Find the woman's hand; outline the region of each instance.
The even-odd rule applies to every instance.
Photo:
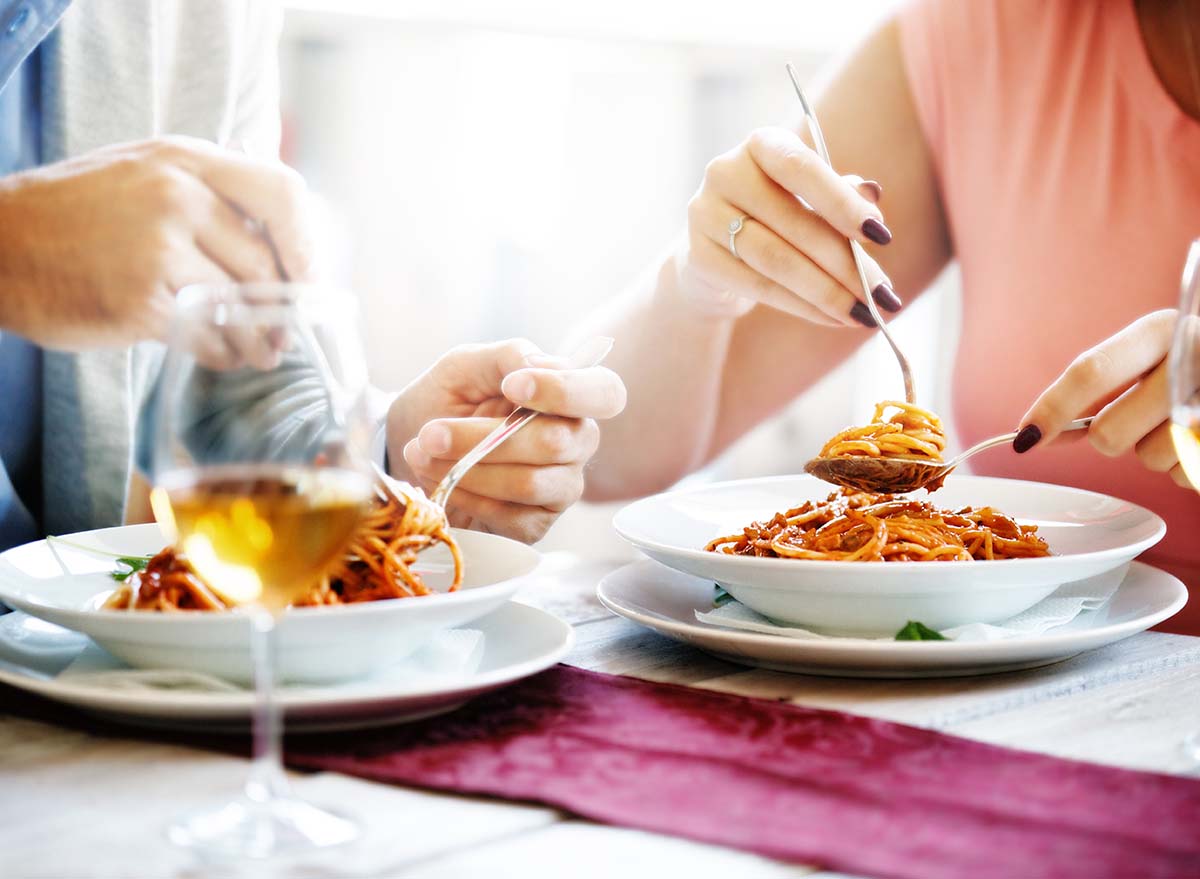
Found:
[[[1181,467],[1170,436],[1170,400],[1166,360],[1179,312],[1170,309],[1157,311],[1136,320],[1115,335],[1080,355],[1037,400],[1021,421],[1022,428],[1013,445],[1018,454],[1055,439],[1068,422],[1100,410],[1086,433],[1090,444],[1105,456],[1118,457],[1132,450],[1144,466],[1153,471],[1168,472],[1178,485],[1191,487]]]
[[[892,239],[877,205],[881,192],[880,184],[852,176],[840,177],[792,131],[784,128],[763,128],[752,133],[741,145],[709,162],[701,188],[689,203],[686,242],[676,257],[678,280],[683,296],[704,309],[735,316],[758,302],[823,325],[874,325],[862,297],[862,287],[846,238],[883,245]],[[878,306],[896,312],[902,306],[882,268],[868,257],[866,263],[866,276]],[[736,257],[730,248],[730,224],[746,217],[735,239]]]
[[[595,453],[600,438],[596,419],[612,418],[625,407],[625,386],[613,371],[600,367],[569,369],[562,358],[549,356],[527,340],[512,340],[494,344],[465,346],[451,350],[400,394],[390,408],[388,419],[389,464],[393,474],[431,491],[454,463],[481,440],[518,405],[545,412],[467,473],[448,501],[448,513],[452,524],[488,531],[532,543],[541,538],[558,516],[583,495],[585,465]]]

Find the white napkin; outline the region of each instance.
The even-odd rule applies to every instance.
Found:
[[[949,628],[939,631],[946,639],[962,642],[993,641],[1040,634],[1073,621],[1081,612],[1100,609],[1106,605],[1121,583],[1122,576],[1099,576],[1064,585],[1045,599],[1019,614],[999,624],[972,623]],[[731,602],[710,611],[694,611],[698,621],[715,626],[800,639],[823,640],[833,638],[848,640],[846,636],[825,635],[791,624],[776,622],[736,601]],[[879,638],[859,638],[851,640],[891,641],[892,637]]]
[[[60,680],[107,689],[132,690],[170,690],[194,692],[237,692],[245,688],[218,677],[192,671],[161,669],[134,669],[128,667],[94,644],[89,643],[58,676]],[[381,668],[367,680],[377,683],[382,680],[446,678],[457,679],[473,674],[480,668],[484,654],[485,636],[480,630],[454,629],[439,632],[413,654],[398,663]],[[364,681],[354,680],[343,683],[353,685]],[[284,685],[305,688],[311,685]]]

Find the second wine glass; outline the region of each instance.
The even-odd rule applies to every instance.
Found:
[[[1171,392],[1171,434],[1180,464],[1193,488],[1200,491],[1200,239],[1191,243],[1185,263],[1182,279],[1179,312],[1168,362],[1169,381]],[[1200,764],[1200,731],[1196,731],[1185,742],[1185,746],[1195,764]]]

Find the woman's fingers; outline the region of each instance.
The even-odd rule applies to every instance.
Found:
[[[1144,375],[1157,367],[1169,348],[1175,320],[1175,311],[1167,310],[1149,314],[1131,324],[1107,340],[1080,355],[1049,388],[1043,392],[1021,421],[1022,429],[1014,443],[1015,451],[1024,452],[1037,443],[1053,440],[1071,420],[1087,414],[1099,403],[1123,391]]]
[[[703,185],[688,207],[688,249],[682,252],[680,279],[694,300],[721,304],[720,313],[738,315],[746,310],[725,307],[727,299],[752,300],[814,322],[829,325],[875,325],[863,296],[863,282],[846,239],[884,244],[892,238],[877,206],[882,190],[878,183],[855,176],[840,177],[791,130],[767,127],[752,134],[746,142],[708,164]],[[879,306],[894,313],[903,305],[879,265],[868,257],[864,264],[866,286]]]
[[[506,375],[501,384],[501,392],[515,404],[563,417],[609,419],[623,412],[626,401],[626,388],[615,372],[600,366],[580,369],[521,369]]]
[[[1181,464],[1176,464],[1169,472],[1170,476],[1176,484],[1183,488],[1191,490],[1200,490],[1200,485],[1195,485],[1190,481]]]
[[[489,464],[524,464],[541,466],[581,463],[591,458],[599,444],[599,428],[593,419],[573,419],[544,415],[533,421],[490,454],[486,459]],[[424,425],[416,437],[414,451],[429,458],[453,462],[461,458],[499,424],[502,419],[476,418],[435,419]]]
[[[855,238],[863,243],[888,244],[892,237],[877,206],[859,193],[851,183],[843,179],[793,132],[781,127],[762,128],[752,134],[747,143],[748,153],[762,170],[785,190],[800,197],[843,236]]]
[[[1146,435],[1136,444],[1136,453],[1143,466],[1150,470],[1157,472],[1169,472],[1178,465],[1179,461],[1170,432],[1170,422],[1164,422]]]
[[[714,291],[732,291],[750,298],[766,306],[817,324],[843,327],[846,323],[842,317],[831,317],[805,299],[748,266],[745,262],[732,256],[727,247],[703,235],[696,235],[688,244],[686,267],[689,283],[700,284]]]
[[[1165,427],[1170,411],[1167,364],[1164,360],[1144,378],[1102,409],[1088,429],[1088,438],[1093,447],[1106,456],[1118,457],[1131,450],[1160,427]]]
[[[540,466],[525,464],[497,464],[484,461],[466,473],[455,492],[463,489],[478,496],[518,505],[539,507],[554,512],[562,512],[580,499],[585,487],[581,464]],[[405,458],[415,474],[426,484],[437,485],[455,462],[427,457],[421,451],[417,440],[413,440],[405,451]]]
[[[729,223],[744,215],[764,226],[829,275],[854,298],[862,299],[862,282],[845,236],[768,176],[747,157],[736,155],[724,163],[710,167],[709,190],[701,193],[689,205],[689,224],[728,248]],[[865,256],[864,267],[868,285],[880,306],[891,312],[898,311],[902,305],[885,273],[871,257]],[[742,239],[751,233],[753,224],[748,220],[736,238],[739,254],[743,252]],[[846,186],[856,188],[868,185],[857,177],[846,177]],[[808,289],[789,287],[797,295],[808,299]],[[788,282],[775,278],[787,288]]]
[[[773,212],[760,207],[761,212],[772,215],[773,224],[754,216],[746,218],[735,239],[737,258],[728,249],[729,223],[744,215],[737,208],[712,197],[701,197],[690,212],[691,228],[704,234],[714,243],[725,248],[730,257],[797,297],[813,305],[828,318],[843,324],[862,323],[862,309],[854,310],[860,298],[852,291],[861,287],[848,245],[822,221],[796,201],[784,195],[792,204]],[[879,280],[876,286],[890,291],[881,271],[872,263],[868,268]],[[781,227],[790,229],[786,237],[775,231]],[[786,212],[794,216],[781,216]]]
[[[862,196],[874,204],[878,205],[882,197],[882,187],[879,182],[872,180],[866,180],[858,175],[843,175],[843,178],[849,182]]]

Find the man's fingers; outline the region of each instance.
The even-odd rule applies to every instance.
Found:
[[[282,281],[274,257],[260,229],[223,199],[207,190],[208,220],[199,225],[195,233],[196,245],[234,280],[246,282]]]
[[[264,371],[277,368],[288,342],[277,328],[230,324],[223,326],[189,323],[183,327],[188,334],[184,343],[200,364],[209,369],[227,371],[248,366]],[[195,284],[217,285],[229,283],[233,280],[225,269],[199,250],[179,254],[174,261],[173,276],[179,287]]]
[[[1152,313],[1134,322],[1110,338],[1076,358],[1058,379],[1043,392],[1021,420],[1022,434],[1014,444],[1018,451],[1027,451],[1033,444],[1022,441],[1035,433],[1034,442],[1047,442],[1054,439],[1069,421],[1087,414],[1100,402],[1122,391],[1158,365],[1169,347],[1175,320],[1175,312],[1167,310]]]
[[[468,527],[500,535],[529,544],[535,543],[543,537],[557,518],[557,513],[540,508],[511,503],[477,495],[460,487],[449,497],[447,513],[452,524],[458,527]]]
[[[205,322],[186,322],[180,326],[181,336],[178,343],[204,367],[215,370],[227,370],[239,367],[242,361],[223,332]],[[174,293],[189,285],[198,284],[226,284],[231,280],[226,272],[199,250],[188,248],[173,256],[167,283]]]
[[[307,189],[299,174],[281,162],[256,159],[199,139],[173,137],[162,139],[160,149],[166,159],[191,172],[218,195],[251,219],[263,223],[277,251],[286,274],[294,281],[308,277],[312,248],[307,217]]]
[[[610,369],[598,366],[588,368],[564,370],[536,369],[522,369],[508,374],[501,383],[501,390],[513,403],[546,413],[571,418],[610,419],[623,412],[626,401],[626,389],[618,375]]]
[[[488,456],[486,462],[544,465],[577,463],[588,459],[594,454],[599,442],[599,428],[592,419],[570,419],[544,415],[533,421]],[[422,427],[416,440],[421,451],[431,458],[455,462],[476,445],[500,423],[501,419],[479,418],[434,419]]]

